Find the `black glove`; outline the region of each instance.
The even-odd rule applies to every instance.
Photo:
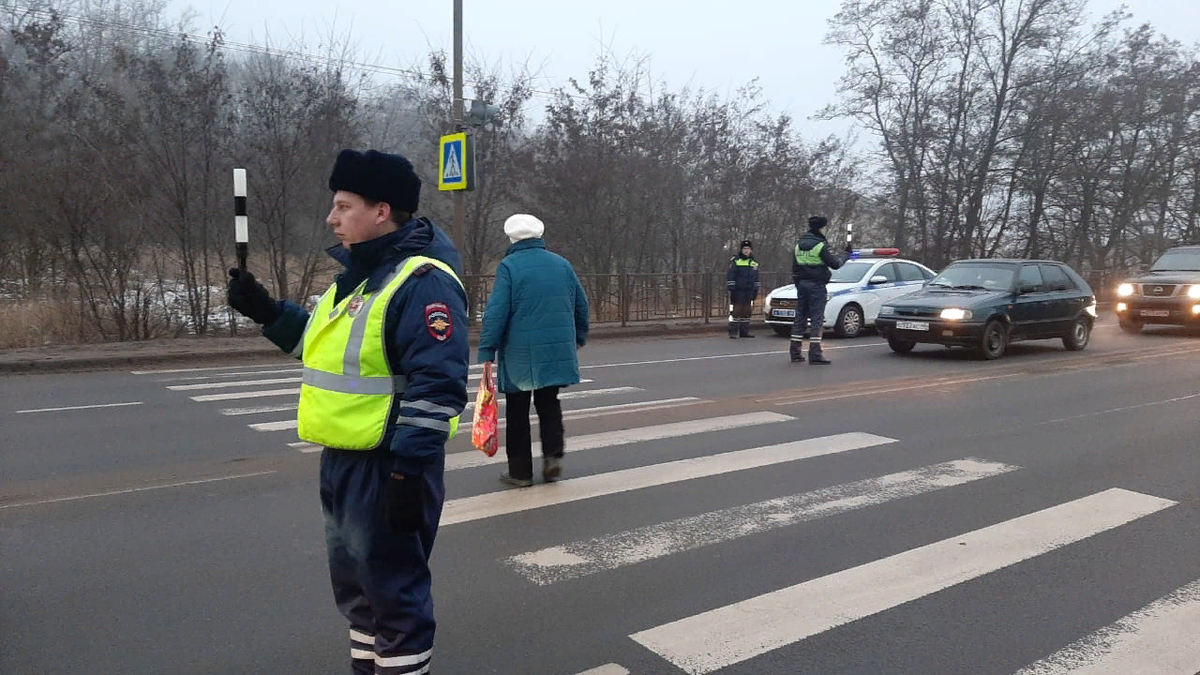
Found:
[[[423,519],[423,482],[420,475],[409,475],[393,472],[387,485],[384,497],[384,515],[385,521],[392,532],[399,534],[416,532]]]
[[[282,312],[277,303],[256,279],[252,273],[235,268],[229,270],[230,279],[227,286],[227,296],[228,304],[235,310],[259,324],[269,324],[275,321]]]
[[[847,243],[844,248],[844,251],[849,254],[853,252],[853,247],[851,243]]]

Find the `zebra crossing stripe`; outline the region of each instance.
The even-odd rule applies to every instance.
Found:
[[[644,466],[545,484],[518,490],[507,490],[446,501],[440,524],[445,526],[629,491],[779,464],[896,442],[892,439],[867,433],[854,432]]]
[[[602,396],[622,394],[639,393],[645,390],[639,387],[623,386],[621,387],[616,387],[563,392],[559,394],[558,399],[564,401],[598,397]],[[502,407],[506,405],[506,397],[500,395],[497,400],[498,405]],[[466,404],[464,411],[470,410],[474,408],[474,401],[472,400]],[[592,382],[592,380],[585,380],[584,382]],[[472,399],[476,392],[472,392]]]
[[[299,396],[300,391],[300,387],[258,391],[200,395],[189,397],[196,402],[203,402],[220,401],[282,396],[288,395]]]
[[[610,663],[599,667],[588,670],[578,674],[579,675],[629,675],[630,671],[619,665]]]
[[[768,411],[762,411],[698,420],[649,426],[573,437],[567,440],[567,450],[572,453],[586,450],[630,444],[654,440],[719,431],[793,420],[791,416]],[[505,449],[501,448],[492,458],[477,451],[456,452],[446,456],[446,470],[456,470],[506,462]],[[533,457],[541,457],[541,442],[533,442],[532,447]]]
[[[1175,505],[1174,501],[1115,488],[839,572],[637,633],[630,637],[691,675],[702,675],[741,662],[839,626],[872,615],[1046,553]]]
[[[1020,467],[972,458],[966,458],[808,492],[666,522],[634,530],[517,555],[507,559],[507,564],[537,584],[546,585],[642,562],[804,522],[814,520],[1008,473]]]
[[[1040,661],[1021,670],[1016,675],[1192,675],[1200,671],[1200,580],[1197,580]]]
[[[289,377],[287,378],[281,378],[216,382],[182,385],[170,385],[166,387],[169,391],[188,391],[227,388],[243,386],[254,386],[297,383],[302,381],[302,377]]]
[[[592,418],[631,412],[644,412],[688,406],[712,402],[696,397],[678,397],[680,398],[660,399],[631,403],[577,409],[563,410],[563,420],[567,421]],[[536,415],[532,415],[530,421],[531,426],[541,424]],[[502,419],[498,422],[500,428],[506,428],[506,420]]]

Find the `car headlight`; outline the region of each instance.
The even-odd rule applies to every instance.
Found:
[[[1123,297],[1127,297],[1132,295],[1134,291],[1132,284],[1127,283],[1123,283],[1118,287],[1117,292],[1118,296]]]
[[[881,306],[878,314],[881,316],[889,316],[895,314],[895,308],[891,306],[885,306]]]
[[[1200,299],[1200,285],[1192,285],[1188,292],[1188,297],[1194,299]]]
[[[969,319],[972,317],[972,313],[968,310],[957,308],[949,308],[942,310],[940,316],[942,319],[954,321]]]

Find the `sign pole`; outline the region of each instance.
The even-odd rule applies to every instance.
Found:
[[[248,240],[248,219],[246,207],[247,181],[245,169],[235,167],[234,172],[235,231],[236,251],[239,269],[244,273],[247,268]]]

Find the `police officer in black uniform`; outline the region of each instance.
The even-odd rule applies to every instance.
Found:
[[[739,337],[748,338],[755,337],[750,332],[750,326],[753,302],[757,299],[760,289],[758,269],[759,264],[752,254],[752,241],[746,240],[741,242],[740,252],[730,260],[727,276],[727,285],[730,303],[733,307],[729,329],[729,338],[734,339]]]
[[[804,342],[811,340],[808,350],[809,364],[826,365],[832,363],[823,356],[821,344],[827,292],[826,287],[831,277],[831,270],[840,268],[847,260],[852,249],[848,242],[845,248],[846,255],[839,255],[831,251],[823,232],[828,223],[826,217],[814,216],[808,219],[809,232],[801,237],[794,251],[793,278],[797,294],[797,306],[789,350],[792,363],[804,361]]]

